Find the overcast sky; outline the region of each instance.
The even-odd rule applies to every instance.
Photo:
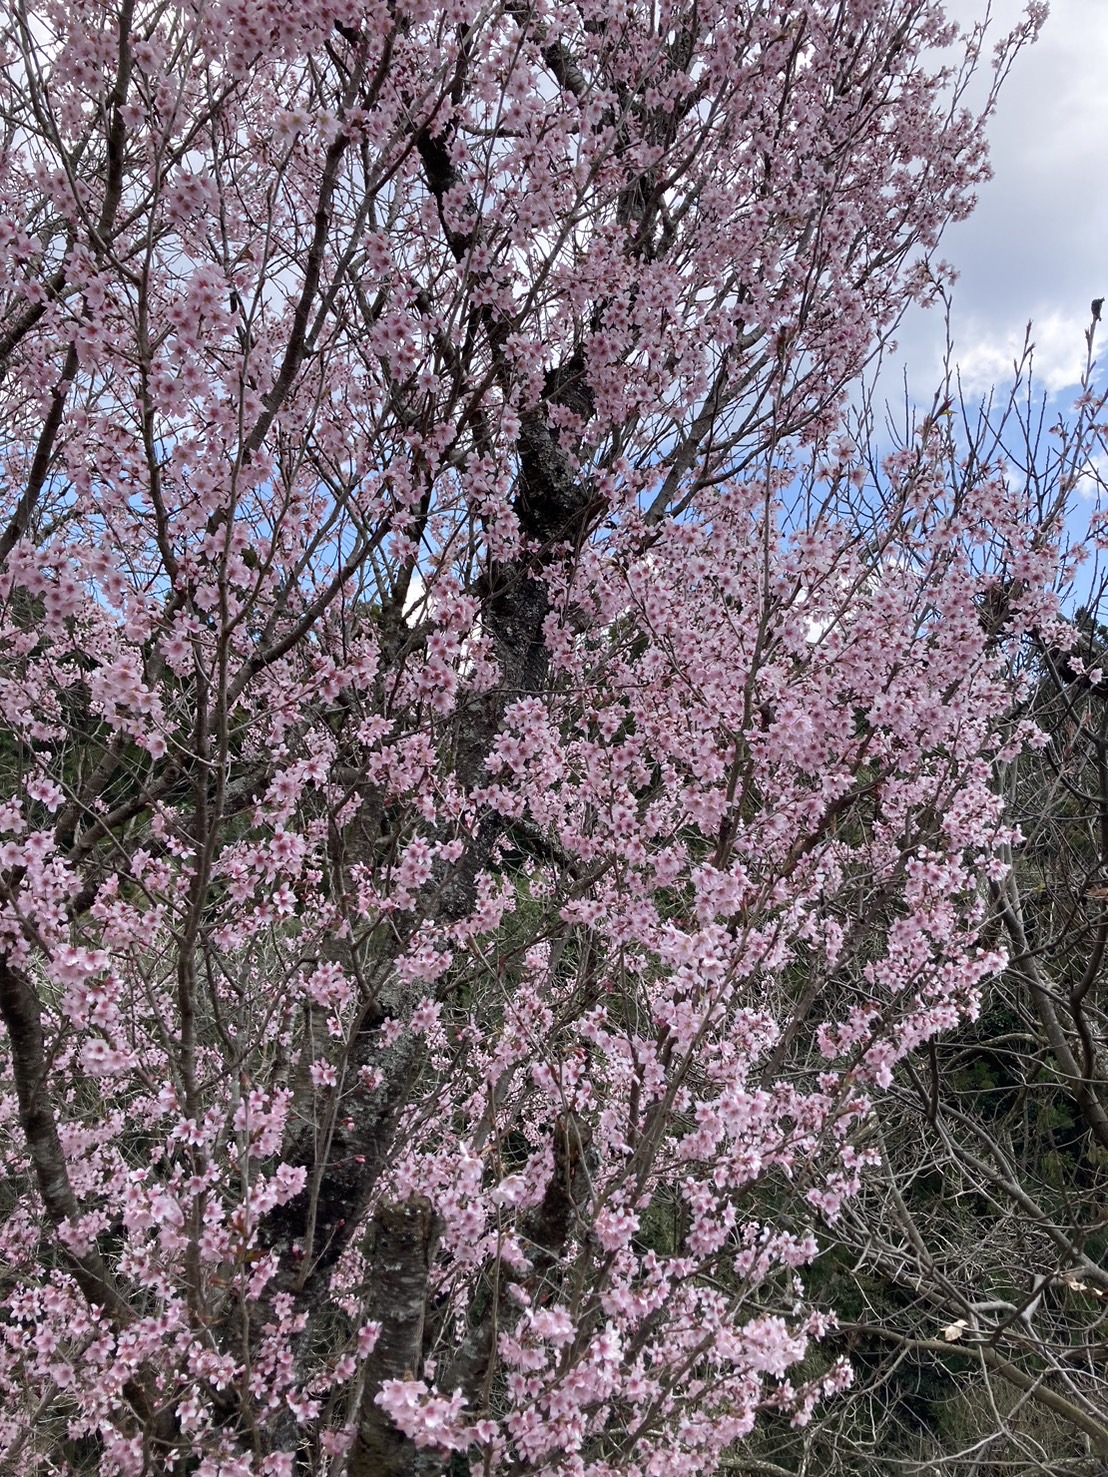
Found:
[[[974,216],[946,232],[940,254],[961,271],[954,292],[955,347],[965,386],[974,395],[1011,375],[1012,360],[1030,318],[1040,385],[1065,399],[1083,364],[1091,298],[1108,294],[1108,0],[1054,0],[1039,43],[1018,57],[989,129],[995,179],[982,190]],[[897,336],[914,400],[927,404],[939,378],[944,327],[938,312],[913,312]],[[993,0],[994,37],[1008,30],[1023,11],[1022,0]],[[948,0],[948,10],[957,19],[981,16],[986,0]],[[1108,345],[1108,312],[1102,332]]]

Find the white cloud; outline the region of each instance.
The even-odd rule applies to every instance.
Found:
[[[968,395],[977,396],[1010,382],[1014,373],[1014,364],[1023,358],[1027,324],[1006,330],[984,320],[967,317],[962,319],[955,355],[963,388]],[[1039,389],[1053,395],[1078,384],[1086,361],[1085,331],[1091,318],[1087,310],[1082,316],[1053,311],[1030,323],[1034,379]]]
[[[1104,499],[1105,490],[1108,486],[1108,455],[1100,452],[1090,455],[1083,469],[1079,472],[1076,484],[1076,489],[1080,496],[1090,502],[1099,505]]]
[[[1084,361],[1084,336],[1091,298],[1108,295],[1108,187],[1104,159],[1108,136],[1108,15],[1107,0],[1054,0],[1039,42],[1018,56],[988,128],[995,179],[982,189],[974,216],[949,230],[939,252],[961,272],[954,290],[952,325],[955,355],[967,386],[978,394],[993,383],[1010,381],[1012,357],[1022,346],[1027,321],[1032,319],[1037,373],[1043,388],[1056,392],[1077,384]],[[899,334],[901,363],[906,366],[914,399],[927,404],[940,377],[944,332],[940,315],[913,310]],[[1012,28],[1022,12],[1023,0],[993,0],[991,35],[995,38]],[[981,16],[984,0],[950,0],[949,12],[964,25]]]

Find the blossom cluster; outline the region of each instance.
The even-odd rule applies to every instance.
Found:
[[[867,0],[783,4],[470,6],[458,0],[239,0],[199,7],[32,3],[0,70],[0,349],[4,447],[0,536],[0,1467],[119,1476],[186,1468],[202,1477],[445,1471],[460,1453],[473,1470],[581,1477],[711,1473],[767,1410],[803,1423],[851,1377],[836,1358],[803,1383],[795,1369],[834,1321],[805,1300],[803,1270],[873,1162],[865,1123],[904,1057],[976,1008],[1001,959],[986,939],[984,899],[1012,844],[992,773],[1035,734],[1009,720],[1020,689],[1009,646],[1029,629],[1059,642],[1052,533],[1002,467],[979,467],[959,486],[926,436],[871,469],[844,433],[841,393],[927,273],[914,267],[986,174],[981,121],[947,106],[929,49],[956,43],[938,4],[918,3],[902,23]]]

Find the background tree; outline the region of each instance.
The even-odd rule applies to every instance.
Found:
[[[828,1318],[806,1305],[798,1275],[870,1166],[871,1095],[910,1051],[969,1012],[999,964],[982,889],[1005,884],[1009,844],[992,765],[1015,760],[1030,727],[1004,723],[1027,684],[1005,652],[1023,629],[1063,649],[1053,594],[1057,510],[984,464],[955,481],[929,434],[889,459],[877,484],[840,425],[841,396],[908,299],[935,291],[934,245],[985,173],[982,121],[962,107],[982,33],[959,37],[930,2],[685,6],[240,4],[178,8],[16,5],[5,37],[1,345],[4,451],[0,1009],[6,1027],[0,1437],[12,1468],[217,1474],[711,1471],[767,1408],[801,1424],[850,1377],[845,1364],[790,1378]],[[994,85],[1043,17],[1035,8],[995,55]],[[1003,623],[981,612],[1006,579]]]

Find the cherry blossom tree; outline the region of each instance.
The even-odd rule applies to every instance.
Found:
[[[992,773],[1034,738],[1008,648],[1026,632],[1063,644],[1053,591],[1058,513],[997,463],[952,478],[935,415],[876,471],[843,429],[843,394],[904,309],[942,284],[935,244],[986,174],[983,125],[1010,60],[1043,20],[1040,5],[998,49],[976,114],[966,107],[984,33],[959,34],[930,0],[644,5],[239,0],[184,5],[16,2],[4,34],[0,357],[3,403],[0,1064],[0,1440],[5,1468],[60,1473],[340,1474],[713,1472],[767,1410],[800,1425],[851,1379],[846,1362],[797,1375],[829,1321],[806,1303],[802,1271],[873,1163],[872,1108],[899,1061],[974,1010],[1004,956],[982,930],[1012,842]]]
[[[1104,966],[1108,791],[1104,670],[1108,662],[1103,475],[1105,396],[1094,357],[1095,317],[1088,328],[1085,372],[1073,416],[1047,420],[1032,378],[1032,333],[1012,388],[977,408],[959,402],[953,373],[947,391],[958,412],[934,428],[946,443],[951,481],[998,457],[1036,479],[1039,522],[1050,522],[1055,499],[1080,482],[1083,498],[1069,525],[1083,536],[1059,569],[1073,630],[1061,645],[1030,634],[1020,657],[1032,679],[1013,717],[1032,716],[1042,733],[1034,746],[997,764],[996,785],[1021,836],[1003,876],[990,880],[990,939],[1007,944],[1008,965],[984,990],[981,1012],[899,1062],[866,1141],[881,1157],[822,1240],[819,1259],[806,1277],[809,1299],[837,1309],[840,1325],[818,1350],[822,1362],[849,1348],[856,1373],[855,1387],[800,1431],[767,1421],[735,1468],[752,1473],[817,1471],[829,1477],[874,1473],[1089,1474],[1101,1471],[1108,1448],[1103,1350],[1108,1308],[1104,1198],[1106,1186]],[[997,585],[981,614],[1002,619],[1005,596]]]
[[[1046,504],[1080,482],[1084,504],[1070,525],[1082,535],[1067,566],[1072,631],[1061,645],[1031,635],[1023,654],[1032,679],[1020,709],[1042,730],[1036,746],[998,765],[996,783],[1022,836],[1004,876],[990,883],[994,935],[1009,949],[1007,967],[988,986],[980,1015],[900,1064],[871,1139],[883,1161],[833,1227],[824,1266],[809,1278],[840,1306],[838,1339],[851,1345],[859,1372],[856,1390],[800,1433],[787,1433],[775,1454],[786,1466],[835,1474],[886,1471],[891,1459],[906,1472],[1094,1473],[1108,1457],[1108,1400],[1103,1357],[1108,1308],[1104,1203],[1108,1146],[1104,995],[1108,843],[1108,657],[1104,458],[1107,399],[1094,355],[1097,313],[1088,326],[1084,375],[1072,417],[1046,419],[1032,380],[1031,332],[1014,388],[974,414],[963,409],[943,433],[964,471],[998,453],[1034,476]]]

